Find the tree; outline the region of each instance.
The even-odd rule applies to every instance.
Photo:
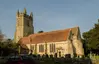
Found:
[[[0,29],[0,53],[1,57],[3,54],[3,56],[8,55],[12,53],[14,53],[18,52],[18,46],[20,46],[16,43],[13,43],[13,40],[9,39],[4,39],[4,35],[5,36]]]
[[[0,43],[4,38],[4,34],[3,36],[1,29],[0,31]]]
[[[90,50],[89,50],[87,45],[86,42],[87,44],[86,40],[82,39],[84,51],[85,56],[87,56],[90,52]]]
[[[38,31],[38,33],[43,33],[45,31],[40,30],[42,31]]]
[[[12,43],[14,42],[10,39],[8,39],[0,43],[0,55],[1,55],[5,56],[13,53],[14,54],[18,53],[18,44],[16,43]]]
[[[87,47],[89,47],[86,49],[94,53],[99,54],[98,50],[99,52],[99,21],[98,19],[98,23],[94,24],[94,27],[88,31],[83,33],[84,42],[85,42]]]

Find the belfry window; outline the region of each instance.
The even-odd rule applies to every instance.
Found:
[[[30,21],[28,20],[26,20],[26,24],[29,28],[30,25]]]
[[[20,26],[22,25],[22,22],[20,20],[22,19],[18,18],[17,21],[17,25]]]

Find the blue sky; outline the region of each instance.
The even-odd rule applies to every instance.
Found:
[[[99,18],[99,0],[0,0],[0,29],[2,30],[3,34],[5,34],[7,38],[12,38],[13,40],[15,30],[16,18],[16,13],[19,8],[20,12],[21,10],[22,12],[25,7],[27,9],[27,13],[30,14],[30,12],[33,12],[34,18],[34,29],[35,33],[39,31],[40,30],[42,30],[46,32],[46,31],[50,31],[64,29],[73,27],[78,26],[80,27],[81,33],[85,32],[91,29],[94,25],[94,23],[97,23],[97,21]]]

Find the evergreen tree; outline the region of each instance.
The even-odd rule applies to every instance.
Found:
[[[42,31],[38,31],[38,33],[43,33],[45,31],[40,30]]]
[[[1,29],[0,31],[0,43],[4,38],[4,33],[3,35]]]
[[[98,50],[99,52],[99,21],[98,19],[98,23],[94,24],[94,27],[88,31],[83,33],[83,37],[86,44],[87,50],[88,51],[90,51],[94,53],[99,54]]]

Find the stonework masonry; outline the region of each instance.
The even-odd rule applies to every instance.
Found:
[[[16,28],[14,38],[14,42],[18,43],[16,42],[18,42],[20,38],[27,36],[34,33],[33,20],[33,15],[31,11],[30,15],[27,15],[27,12],[25,8],[24,7],[24,11],[23,12],[19,12],[19,10],[17,11],[16,16]]]

